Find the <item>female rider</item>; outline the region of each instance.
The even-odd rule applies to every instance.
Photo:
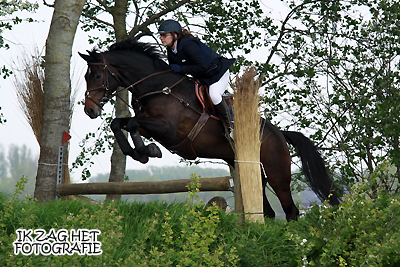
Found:
[[[195,79],[199,79],[203,83],[209,86],[209,94],[217,114],[226,128],[231,132],[228,114],[229,112],[227,105],[223,99],[222,96],[228,85],[229,79],[229,67],[234,63],[235,59],[228,59],[219,55],[210,48],[195,37],[186,29],[182,30],[181,26],[177,21],[171,20],[165,20],[160,26],[158,31],[163,46],[167,47],[168,60],[171,68],[174,72],[192,75]]]

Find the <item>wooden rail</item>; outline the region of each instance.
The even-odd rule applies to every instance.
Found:
[[[187,187],[191,181],[190,179],[179,179],[177,180],[158,181],[148,182],[117,182],[95,183],[62,184],[57,186],[56,193],[60,195],[70,195],[113,194],[165,194],[170,193],[189,192]],[[229,175],[224,177],[208,178],[199,178],[201,184],[200,191],[232,191],[232,188]]]

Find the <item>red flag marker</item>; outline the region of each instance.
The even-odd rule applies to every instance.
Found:
[[[64,132],[62,145],[63,147],[65,143],[71,139],[71,137],[65,130]]]

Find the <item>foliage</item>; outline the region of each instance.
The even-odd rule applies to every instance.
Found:
[[[6,122],[6,118],[5,120],[3,113],[0,113],[0,124],[4,124]],[[1,111],[1,106],[0,109]]]
[[[212,207],[207,209],[201,203],[196,203],[198,186],[196,181],[197,177],[193,175],[193,182],[188,196],[189,202],[168,204],[160,202],[138,203],[112,202],[92,204],[81,200],[60,200],[49,203],[40,203],[29,197],[22,201],[19,198],[27,181],[24,177],[18,182],[11,199],[7,199],[0,193],[0,266],[7,266],[96,266],[100,263],[109,266],[141,266],[146,262],[150,266],[172,265],[193,266],[190,262],[201,260],[204,266],[313,266],[397,266],[400,262],[400,217],[396,215],[400,212],[400,196],[396,194],[390,195],[384,190],[374,190],[364,183],[352,187],[353,194],[347,194],[341,206],[331,207],[327,204],[320,206],[316,205],[297,221],[290,222],[266,220],[265,224],[253,223],[239,224],[236,216],[227,214]],[[100,229],[103,254],[99,256],[30,256],[14,255],[12,242],[16,239],[15,230],[20,229],[80,229]],[[375,193],[375,198],[367,197]],[[377,173],[377,179],[383,178]]]
[[[311,132],[311,137],[329,160],[335,177],[345,190],[349,190],[354,183],[366,181],[382,159],[387,158],[396,169],[399,178],[400,165],[398,161],[400,153],[399,140],[400,125],[398,121],[399,105],[399,59],[398,55],[400,50],[398,14],[400,10],[400,1],[376,0],[366,0],[344,1],[290,1],[290,11],[280,30],[282,37],[276,48],[276,59],[263,67],[267,72],[266,92],[263,101],[267,108],[265,112],[266,116],[282,127],[287,128],[295,127],[297,130]]]
[[[180,249],[176,251],[174,262],[182,261],[182,266],[189,266],[184,262],[204,261],[208,264],[202,266],[230,266],[237,261],[235,249],[222,242],[216,247],[211,246],[217,242],[220,235],[217,231],[219,222],[219,212],[216,207],[203,208],[200,204],[188,203],[184,205],[175,205],[182,212],[175,213],[174,209],[170,209],[171,214],[165,210],[160,218],[159,224],[153,222],[154,211],[149,204],[147,208],[142,205],[135,205],[135,209],[140,209],[132,216],[132,208],[121,202],[110,202],[93,205],[79,201],[57,201],[53,203],[46,203],[32,202],[32,197],[20,202],[17,196],[23,191],[26,181],[23,177],[17,185],[15,192],[11,199],[0,198],[0,253],[0,262],[2,266],[58,266],[69,264],[82,266],[96,266],[100,262],[109,266],[138,266],[138,255],[143,256],[142,260],[146,260],[148,254],[141,254],[140,249],[151,245],[155,241],[160,241],[160,234],[154,232],[156,225],[163,229],[165,233],[161,239],[166,241],[162,247],[167,250],[171,250],[171,240],[168,234],[177,227],[182,227],[182,232],[173,245]],[[39,228],[48,231],[52,228],[56,229],[97,229],[101,230],[102,254],[98,256],[80,256],[76,254],[69,256],[31,256],[14,255],[12,242],[16,239],[15,229],[36,229]],[[193,186],[188,199],[195,199],[199,186],[197,178],[193,175]],[[148,235],[155,237],[148,242],[143,242]],[[130,224],[130,220],[135,220],[134,231]],[[153,249],[150,256],[160,253]],[[141,246],[132,246],[133,239],[135,244],[140,242]],[[155,212],[165,205],[161,204]],[[150,210],[144,212],[142,208]],[[228,253],[223,251],[229,248]],[[130,237],[125,239],[125,234]],[[158,260],[154,263],[161,264]],[[123,211],[118,210],[121,206]],[[137,227],[142,228],[141,232]],[[165,260],[165,257],[159,258]]]
[[[135,246],[136,252],[132,255],[130,259],[135,266],[233,266],[237,266],[238,257],[236,254],[237,251],[235,247],[229,247],[226,243],[217,240],[220,234],[216,231],[219,221],[218,211],[217,207],[209,207],[205,209],[201,206],[202,202],[194,203],[200,188],[199,179],[196,175],[192,175],[188,198],[189,202],[185,204],[185,214],[180,217],[180,222],[179,229],[174,229],[168,212],[165,212],[164,217],[157,214],[149,221],[150,224],[145,234]],[[154,235],[161,235],[161,240],[155,245],[148,241],[155,239]]]
[[[398,193],[399,187],[399,182],[397,173],[395,168],[390,162],[390,161],[385,159],[381,163],[377,164],[376,169],[375,167],[374,172],[369,175],[368,179],[364,182],[371,190],[367,193],[371,198],[375,198],[382,189],[389,195]]]
[[[107,116],[102,123],[95,133],[89,132],[85,137],[80,143],[79,145],[82,149],[80,153],[72,164],[71,170],[84,166],[81,176],[82,180],[85,180],[91,177],[91,174],[89,168],[95,163],[92,161],[92,157],[101,153],[105,153],[106,149],[111,150],[113,146],[114,141],[114,137],[111,133],[110,126],[113,116],[105,113],[101,115],[102,120],[105,116]]]
[[[34,12],[38,7],[38,3],[32,3],[26,0],[4,0],[0,2],[0,16],[2,19],[0,20],[0,48],[4,48],[8,49],[9,45],[3,41],[4,39],[1,34],[5,30],[12,30],[13,25],[19,24],[24,21],[33,22],[33,18],[22,19],[17,16],[13,17],[10,16],[19,11],[23,11]]]
[[[220,0],[214,1],[189,1],[185,0],[177,1],[165,1],[149,2],[132,0],[134,1],[120,1],[125,4],[119,5],[121,16],[125,15],[128,23],[123,20],[127,25],[119,25],[117,21],[111,22],[105,19],[101,19],[98,15],[105,13],[115,16],[116,9],[112,2],[104,2],[101,7],[96,1],[89,1],[84,8],[82,22],[82,29],[86,31],[96,30],[106,32],[108,36],[105,40],[101,40],[97,37],[93,37],[88,41],[91,43],[97,42],[98,46],[102,47],[115,41],[116,37],[117,31],[121,29],[127,29],[127,35],[131,37],[135,37],[139,39],[145,36],[157,40],[157,29],[163,20],[171,17],[181,22],[183,26],[187,26],[192,31],[201,37],[217,51],[223,54],[227,53],[232,54],[243,49],[246,53],[250,53],[250,48],[260,47],[263,43],[262,30],[272,31],[271,22],[270,18],[264,16],[258,1],[224,1]]]
[[[66,264],[71,264],[77,266],[97,266],[97,262],[109,262],[117,266],[119,260],[114,261],[110,256],[120,244],[122,236],[121,230],[122,228],[121,216],[117,216],[118,210],[113,203],[100,204],[97,209],[95,206],[84,206],[83,203],[77,202],[58,203],[44,207],[38,202],[31,202],[31,198],[21,203],[17,198],[5,201],[3,208],[0,212],[0,244],[1,242],[0,253],[5,257],[0,257],[1,266],[62,266]],[[21,254],[14,255],[12,242],[16,239],[15,229],[26,229],[39,228],[48,231],[52,228],[61,229],[97,229],[101,231],[101,235],[99,239],[102,244],[101,248],[103,253],[97,257],[83,256],[74,253],[72,256],[36,256],[33,254],[30,256],[25,256]],[[23,184],[27,182],[21,179],[21,183],[17,184],[16,194],[23,190]],[[51,216],[58,212],[61,207],[61,216],[57,218]],[[49,217],[42,216],[48,212]],[[71,212],[67,212],[63,209],[65,209]]]
[[[31,18],[22,19],[17,16],[12,16],[15,12],[22,11],[35,12],[38,7],[38,3],[32,3],[26,0],[4,0],[0,2],[0,48],[10,49],[9,43],[6,43],[2,35],[5,30],[12,30],[12,27],[17,24],[21,23],[24,21],[31,22],[35,21]],[[12,73],[5,65],[0,69],[0,73],[3,74],[3,78],[9,77]],[[0,125],[1,123],[1,115],[0,117]]]
[[[13,25],[19,24],[24,21],[33,22],[33,18],[22,19],[17,16],[11,17],[15,12],[20,11],[25,11],[34,12],[38,7],[37,3],[33,4],[28,1],[24,0],[2,0],[0,3],[0,48],[10,49],[9,43],[6,43],[2,35],[5,30],[12,30]],[[4,64],[0,69],[0,74],[2,74],[4,79],[8,77],[12,74],[12,71],[8,69]],[[3,113],[0,113],[0,124],[7,122],[4,118]]]
[[[376,198],[372,199],[367,196],[371,194],[371,189],[365,184],[357,186],[353,185],[353,194],[348,194],[342,204],[338,207],[332,208],[327,205],[321,206],[314,206],[311,211],[307,213],[304,220],[300,220],[297,225],[293,224],[288,227],[287,235],[296,245],[297,264],[306,266],[397,266],[400,262],[399,228],[400,219],[397,215],[400,210],[400,195],[389,196],[384,190],[379,190]]]
[[[203,40],[212,48],[219,53],[232,55],[249,54],[252,49],[260,48],[265,45],[266,36],[274,35],[276,27],[272,25],[272,19],[265,15],[260,5],[259,1],[225,1],[219,0],[217,1],[192,1],[188,7],[189,11],[197,17],[202,17],[204,20],[204,31]],[[240,55],[237,65],[243,63],[244,57]]]

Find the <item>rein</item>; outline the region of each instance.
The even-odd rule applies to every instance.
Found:
[[[119,97],[117,95],[124,91],[131,89],[138,84],[154,76],[170,72],[172,72],[172,70],[161,71],[159,72],[153,73],[122,89],[109,94],[110,88],[109,90],[109,86],[108,75],[106,75],[106,70],[117,80],[120,85],[122,84],[121,80],[115,74],[113,71],[111,71],[103,54],[104,53],[100,53],[103,59],[103,63],[88,63],[89,67],[91,65],[99,65],[104,66],[103,71],[103,85],[100,87],[95,88],[86,90],[85,95],[85,97],[89,99],[99,107],[103,109],[104,104],[106,103],[115,96]],[[97,90],[105,90],[105,94],[104,96],[99,103],[91,98],[90,93],[91,92]],[[171,88],[178,84],[179,83],[184,79],[182,78],[178,83],[174,84]],[[129,106],[128,102],[126,104]]]
[[[89,99],[99,107],[103,109],[104,104],[106,103],[115,96],[118,96],[122,91],[129,90],[133,88],[137,85],[150,78],[154,76],[172,72],[172,70],[167,70],[153,73],[124,88],[118,91],[112,92],[114,93],[109,93],[110,90],[109,87],[108,75],[106,75],[106,70],[117,80],[120,85],[122,84],[121,80],[118,77],[113,71],[111,71],[103,54],[104,53],[100,53],[103,59],[103,63],[97,62],[99,63],[88,63],[88,65],[99,65],[104,66],[103,71],[103,86],[99,87],[88,90],[86,90],[85,97]],[[165,94],[169,94],[174,97],[182,104],[189,107],[197,113],[201,115],[202,113],[195,109],[187,102],[185,100],[174,94],[173,94],[171,89],[180,83],[185,79],[191,79],[187,77],[184,77],[170,87],[166,87],[161,90],[156,91],[147,93],[140,96],[136,98],[136,97],[132,98],[137,102],[139,102],[139,100],[149,96],[162,93]],[[105,90],[105,94],[99,103],[91,98],[90,92],[97,90]],[[127,102],[120,98],[127,105],[132,108]]]

